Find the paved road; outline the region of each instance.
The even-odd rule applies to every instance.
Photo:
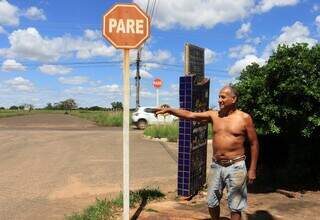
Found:
[[[16,219],[40,220],[47,219],[63,219],[64,215],[80,210],[95,201],[96,197],[103,198],[118,193],[122,188],[122,128],[105,128],[97,126],[93,123],[67,115],[45,114],[47,115],[32,115],[0,119],[0,218],[5,220]],[[131,171],[130,178],[131,190],[147,186],[158,186],[164,191],[173,191],[176,187],[176,163],[159,142],[143,139],[141,131],[132,130],[130,138],[130,167]]]

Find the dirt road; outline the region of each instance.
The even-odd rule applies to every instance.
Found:
[[[32,220],[63,219],[65,215],[81,210],[94,202],[96,197],[101,198],[117,194],[122,188],[122,129],[100,127],[90,122],[67,115],[31,115],[0,119],[0,220]],[[141,131],[131,130],[130,149],[131,189],[136,189],[146,186],[159,186],[161,190],[167,193],[168,197],[166,201],[148,204],[138,219],[153,220],[184,219],[209,219],[205,195],[200,195],[189,201],[176,201],[175,196],[177,167],[175,160],[177,148],[175,143],[161,143],[143,138]],[[304,194],[296,193],[296,198],[288,198],[280,193],[249,194],[249,207],[244,214],[244,220],[296,220],[301,219],[318,220],[320,215],[320,192],[308,192]],[[226,198],[224,197],[221,204],[222,219],[227,220],[229,215]],[[208,159],[211,155],[211,148],[208,146]],[[155,210],[151,212],[146,210]]]
[[[32,115],[0,119],[0,219],[33,219],[63,219],[64,215],[81,210],[94,201],[97,196],[103,198],[107,195],[118,193],[122,188],[122,128],[105,128],[97,126],[93,123],[67,115],[45,114],[47,115]],[[176,180],[176,164],[160,143],[142,138],[142,131],[132,130],[130,138],[130,153],[131,157],[130,166],[131,173],[130,178],[131,190],[146,186],[158,186],[165,191],[175,190]]]

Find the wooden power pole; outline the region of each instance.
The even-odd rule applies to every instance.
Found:
[[[139,106],[140,108],[140,78],[141,80],[140,73],[140,66],[141,58],[140,60],[142,47],[140,47],[137,51],[136,68],[136,75],[135,79],[136,91],[136,108],[137,110]]]

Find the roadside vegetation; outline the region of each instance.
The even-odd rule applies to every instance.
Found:
[[[72,115],[92,121],[96,122],[98,125],[107,126],[122,126],[122,111],[98,111],[80,110],[76,110],[69,113]]]
[[[113,199],[96,199],[95,203],[87,208],[81,213],[75,213],[70,216],[65,217],[66,220],[111,220],[116,218],[121,213],[121,209],[123,206],[123,196],[121,192],[117,197]],[[148,202],[155,200],[160,200],[166,196],[157,188],[147,188],[149,187],[136,191],[131,191],[129,199],[130,199],[130,207],[133,208],[138,206],[139,204],[141,208],[144,208]]]
[[[0,110],[0,118],[10,117],[24,115],[31,114],[27,111],[11,110]]]
[[[122,126],[122,116],[123,112],[122,111],[123,107],[121,102],[111,102],[111,108],[106,108],[98,106],[84,107],[78,107],[74,99],[67,99],[56,103],[49,103],[43,108],[35,109],[33,105],[30,104],[14,105],[8,108],[0,107],[0,118],[17,116],[33,114],[49,113],[50,114],[68,114],[88,120],[92,121],[102,126]]]
[[[159,125],[152,125],[147,127],[144,131],[144,135],[147,136],[155,138],[167,138],[168,141],[172,142],[176,142],[178,141],[179,131],[179,127],[178,123],[171,123],[173,124]],[[212,137],[212,127],[209,123],[208,125],[208,139],[211,139]]]

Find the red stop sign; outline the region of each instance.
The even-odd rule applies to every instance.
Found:
[[[158,78],[156,78],[153,82],[153,86],[157,89],[159,89],[162,85],[162,80]]]
[[[127,49],[131,49],[139,47],[150,35],[150,20],[148,16],[140,9],[138,5],[134,4],[116,4],[108,11],[107,11],[103,17],[103,35],[114,47],[118,48]]]

